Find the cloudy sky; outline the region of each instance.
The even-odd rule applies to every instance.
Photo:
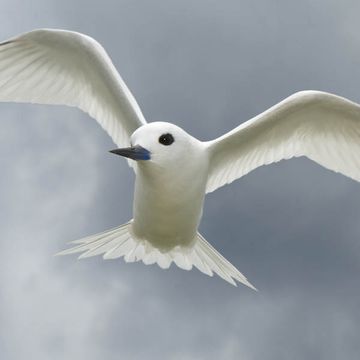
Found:
[[[261,168],[208,196],[200,229],[206,238],[249,278],[260,291],[256,293],[243,286],[235,288],[218,278],[210,278],[196,271],[188,272],[172,267],[167,272],[155,267],[96,258],[78,261],[73,257],[52,257],[68,241],[124,223],[131,217],[132,195],[134,176],[125,161],[107,152],[115,146],[93,119],[75,109],[35,105],[0,104],[0,166],[0,358],[5,360],[36,359],[96,360],[101,359],[232,359],[251,360],[274,359],[358,359],[360,351],[360,184],[322,168],[306,159],[299,159]],[[313,0],[298,1],[202,0],[118,0],[108,1],[78,0],[1,0],[0,37],[4,39],[34,28],[49,27],[70,29],[89,34],[103,44],[139,103],[148,121],[164,120],[176,123],[198,138],[205,140],[215,138],[294,92],[303,89],[315,89],[333,92],[360,102],[360,24],[358,20],[360,6],[357,1]]]

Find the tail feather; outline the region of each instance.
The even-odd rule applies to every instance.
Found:
[[[101,233],[92,235],[81,239],[75,240],[70,242],[70,244],[81,244],[62,251],[55,255],[67,255],[87,251],[92,249],[93,250],[97,248],[101,245],[107,243],[114,238],[120,237],[123,233],[127,233],[128,229],[129,222],[120,226]]]
[[[157,257],[156,263],[163,269],[167,269],[170,267],[172,260],[170,254],[164,253],[162,253],[158,250],[156,250],[155,253],[156,259]]]
[[[109,236],[104,238],[97,243],[92,243],[87,245],[88,250],[84,253],[79,256],[79,258],[85,258],[103,254],[110,250],[114,249],[114,247],[123,242],[125,238],[125,234],[121,234],[119,237],[117,234],[113,234]],[[91,246],[90,248],[88,247]]]
[[[177,266],[185,270],[191,270],[192,268],[193,262],[189,259],[191,258],[188,254],[181,251],[176,251],[177,249],[175,251],[173,250],[169,253],[172,254],[173,260]]]
[[[184,270],[191,270],[193,266],[205,274],[211,276],[215,273],[228,282],[235,286],[237,285],[235,280],[255,290],[257,289],[248,281],[244,275],[240,272],[218,252],[199,234],[191,247],[182,247],[178,246],[168,251],[163,252],[152,246],[149,242],[136,239],[131,232],[131,222],[101,233],[86,237],[82,239],[70,242],[77,245],[56,254],[61,255],[80,253],[79,259],[103,254],[103,259],[113,259],[124,257],[125,262],[134,262],[142,260],[144,264],[148,265],[156,263],[163,269],[169,268],[172,262]]]
[[[127,235],[123,242],[121,242],[115,247],[107,251],[103,256],[104,259],[115,259],[124,256],[130,251],[133,246],[130,236],[127,233]]]
[[[201,241],[198,243],[202,249],[203,252],[207,254],[207,258],[210,258],[214,264],[215,264],[219,271],[213,268],[214,272],[221,277],[228,281],[226,278],[229,277],[251,288],[256,291],[257,290],[238,269],[234,266],[227,260],[218,252],[199,234],[198,235]]]
[[[99,239],[103,238],[103,236],[107,236],[112,234],[115,233],[126,226],[125,225],[129,224],[127,223],[120,226],[109,229],[106,231],[88,236],[80,239],[74,240],[69,243],[74,244],[81,244],[90,243]]]
[[[211,277],[213,276],[213,273],[211,269],[212,268],[207,265],[206,261],[203,261],[201,255],[200,256],[196,247],[193,252],[192,257],[194,264],[198,269],[198,270]]]
[[[142,260],[145,265],[151,265],[156,263],[157,262],[157,258],[158,254],[154,251],[150,251],[152,252],[147,253]]]

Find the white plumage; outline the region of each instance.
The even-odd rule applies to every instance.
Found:
[[[303,91],[295,94],[217,139],[203,143],[173,124],[161,122],[146,123],[139,107],[102,47],[90,37],[74,32],[44,29],[32,31],[0,44],[0,101],[11,101],[76,106],[96,119],[119,147],[132,146],[112,151],[131,159],[136,172],[133,219],[121,226],[74,242],[75,246],[60,254],[81,253],[80,258],[103,254],[104,259],[124,258],[128,262],[141,260],[146,264],[156,263],[163,268],[168,268],[173,262],[181,268],[189,270],[194,266],[209,276],[215,273],[236,286],[235,280],[255,289],[240,272],[217,252],[197,231],[201,218],[205,194],[237,179],[258,167],[292,157],[305,156],[325,167],[360,182],[360,106],[344,98],[318,91]]]
[[[8,101],[64,105],[77,107],[95,118],[118,146],[129,145],[129,135],[146,122],[137,103],[121,78],[102,46],[90,37],[79,33],[60,30],[35,30],[4,42],[0,48],[0,91],[1,101]]]
[[[241,177],[260,166],[294,157],[305,156],[312,160],[329,169],[343,174],[355,180],[360,181],[360,109],[359,105],[344,98],[328,93],[316,91],[302,91],[292,95],[281,102],[217,139],[207,143],[211,154],[211,164],[207,187],[207,192],[214,191],[219,187]]]

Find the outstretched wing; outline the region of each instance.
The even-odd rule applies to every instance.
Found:
[[[209,175],[207,185],[207,192],[210,192],[245,175],[257,167],[293,157],[305,156],[325,167],[334,171],[339,172],[355,180],[360,181],[360,105],[338,96],[327,93],[315,91],[303,91],[294,94],[281,102],[222,136],[206,143],[208,147],[210,159]]]
[[[0,101],[22,102],[76,106],[96,119],[119,147],[128,145],[130,134],[146,122],[137,103],[118,73],[102,46],[93,39],[83,34],[62,30],[42,29],[29,32],[4,42],[0,44]]]

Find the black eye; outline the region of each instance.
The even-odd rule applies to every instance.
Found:
[[[165,133],[167,134],[162,134],[159,138],[159,143],[160,143],[167,146],[172,144],[174,141],[174,137],[169,133]]]

